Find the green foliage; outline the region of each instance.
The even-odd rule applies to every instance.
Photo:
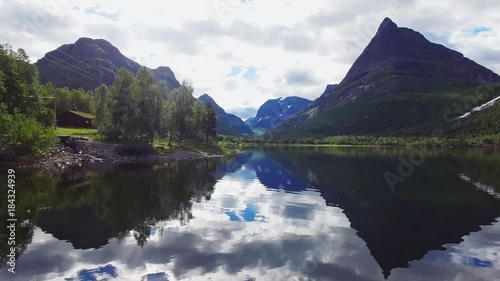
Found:
[[[202,141],[207,131],[207,109],[193,97],[193,87],[186,82],[171,92],[168,88],[166,82],[155,83],[153,76],[148,68],[141,68],[135,77],[129,70],[119,69],[114,83],[111,87],[109,97],[107,89],[103,86],[96,89],[90,103],[91,112],[97,115],[99,124],[102,118],[103,126],[101,134],[107,139],[116,141],[127,140],[134,140],[147,142],[153,144],[156,137],[167,139],[170,147],[173,141],[181,143],[186,140],[195,141]],[[212,127],[211,136],[217,134]]]
[[[24,156],[28,155],[33,156],[39,156],[44,154],[50,146],[54,144],[56,140],[53,129],[46,128],[33,117],[15,111],[13,115],[8,113],[5,106],[0,106],[0,153],[14,154],[18,156]]]
[[[186,151],[190,151],[198,153],[206,153],[220,155],[233,155],[241,152],[242,145],[226,141],[211,142],[209,143],[197,141],[188,141],[190,140],[179,143],[171,144],[171,149],[178,149]],[[168,140],[164,139],[158,139],[154,142],[155,147],[165,147],[169,145]]]
[[[232,142],[221,141],[223,142],[219,142],[218,145],[222,151],[223,152],[222,155],[230,155],[239,153],[242,151],[241,148],[241,144],[231,143]]]
[[[109,108],[108,95],[109,97],[109,91],[108,87],[104,84],[95,89],[94,94],[91,96],[89,108],[91,113],[96,116],[94,125],[99,127],[98,128],[101,139],[104,134],[105,124],[109,124],[109,121],[111,118],[108,108]]]
[[[90,112],[90,94],[86,92],[82,89],[75,90],[71,90],[67,88],[58,88],[54,90],[55,94],[57,114],[61,113],[68,110],[73,110],[83,112]],[[53,104],[53,100],[51,103]]]
[[[8,113],[13,114],[16,110],[21,113],[28,114],[35,114],[42,108],[42,102],[39,93],[39,79],[36,67],[30,63],[29,58],[23,49],[20,49],[16,52],[12,50],[10,46],[6,45],[0,45],[0,104],[6,105]]]
[[[54,133],[52,129],[47,129],[44,127],[53,125],[55,118],[54,112],[46,107],[48,92],[46,87],[40,86],[38,74],[36,67],[30,64],[29,58],[21,48],[16,52],[12,50],[10,46],[6,45],[0,45],[0,149],[1,153],[13,154],[17,156],[37,156],[41,155],[54,143],[55,139]]]
[[[424,147],[464,147],[487,146],[496,146],[500,145],[500,133],[495,134],[475,136],[448,137],[450,138],[440,137],[410,136],[402,137],[380,136],[365,136],[347,135],[333,136],[321,138],[315,137],[287,138],[254,138],[242,137],[238,138],[226,136],[223,137],[223,141],[236,144],[255,145],[267,144],[276,145],[327,145],[378,146]]]
[[[140,125],[138,135],[139,133],[139,139],[149,141],[152,145],[155,135],[158,130],[162,107],[161,104],[161,99],[158,85],[154,82],[154,78],[150,71],[144,67],[139,70],[136,79],[137,79],[139,95],[138,104],[138,122]]]
[[[483,111],[473,114],[466,118],[461,121],[456,132],[457,135],[466,135],[489,134],[494,134],[500,132],[500,102],[497,101],[497,103],[491,107],[483,110]]]
[[[175,128],[174,117],[174,110],[175,104],[173,100],[172,99],[168,99],[168,100],[163,101],[160,119],[160,123],[158,133],[161,138],[169,138],[169,143],[171,143],[174,137]]]
[[[210,138],[216,138],[217,134],[217,118],[215,110],[213,108],[211,103],[209,101],[205,107],[206,114],[204,122],[204,130],[206,141],[208,144]]]
[[[188,117],[192,115],[192,107],[196,100],[192,97],[193,89],[189,84],[183,82],[182,86],[176,89],[172,93],[172,98],[174,105],[171,109],[173,112],[173,125],[177,132],[178,141],[180,142],[185,139],[189,138],[193,133],[188,123]]]
[[[138,114],[138,95],[136,79],[130,71],[122,68],[117,73],[114,84],[111,88],[111,97],[109,112],[110,110],[111,116],[110,125],[115,132],[113,134],[126,138],[135,138],[135,134],[138,130],[137,118]]]

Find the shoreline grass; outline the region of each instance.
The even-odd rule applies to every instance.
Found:
[[[98,136],[98,132],[97,129],[72,128],[61,127],[57,127],[55,131],[56,136],[57,135],[74,136]]]
[[[231,142],[239,143],[245,146],[257,146],[262,145],[277,146],[281,145],[292,146],[353,146],[400,147],[471,147],[487,146],[500,147],[500,132],[499,134],[449,138],[427,137],[423,136],[399,137],[371,136],[335,136],[323,138],[307,138],[287,139],[283,138],[277,139],[237,138],[228,138]]]
[[[173,142],[171,149],[168,145],[168,139],[156,139],[153,144],[154,147],[164,147],[166,151],[173,149],[177,149],[200,153],[207,153],[221,155],[225,156],[240,153],[241,151],[241,145],[236,143],[223,140],[215,143],[210,143],[189,141],[185,141],[181,143]],[[55,133],[56,135],[75,136],[83,136],[88,138],[93,141],[98,141],[99,137],[98,130],[93,128],[92,129],[57,127]],[[124,141],[110,141],[102,140],[106,143],[115,143],[120,144]]]
[[[225,141],[214,143],[197,142],[189,141],[185,141],[181,143],[172,143],[171,149],[177,149],[194,152],[201,153],[207,153],[225,156],[241,153],[241,144],[232,143]],[[154,141],[154,147],[164,147],[168,151],[169,149],[168,140],[163,139],[159,139]]]
[[[221,155],[229,155],[241,153],[244,148],[263,146],[323,146],[327,147],[331,146],[346,147],[485,147],[500,147],[500,133],[496,134],[476,136],[468,136],[449,138],[444,138],[420,136],[392,137],[394,136],[354,136],[350,135],[319,138],[306,137],[304,138],[275,138],[271,139],[242,137],[221,136],[220,141],[213,143],[186,141],[180,143],[174,142],[170,148],[167,139],[155,139],[153,147],[164,147],[166,151],[173,149],[177,149],[200,153],[207,153]],[[67,128],[60,127],[56,129],[56,135],[85,136],[92,140],[99,140],[97,129]]]

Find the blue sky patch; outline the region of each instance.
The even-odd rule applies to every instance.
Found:
[[[482,260],[478,258],[472,257],[465,257],[464,262],[464,264],[477,267],[492,267],[494,266],[493,262],[486,260]]]
[[[232,221],[236,222],[240,222],[242,221],[238,216],[235,211],[226,211],[226,216],[227,214],[231,222]]]
[[[106,280],[109,280],[118,277],[117,268],[110,264],[105,266],[92,269],[86,269],[80,270],[77,274],[77,278],[65,278],[66,281],[77,281],[81,280],[90,281],[97,281],[99,276],[99,280],[103,280],[102,277],[106,277],[105,281]]]
[[[257,205],[252,203],[247,203],[245,209],[241,211],[226,211],[225,214],[229,217],[230,221],[239,222],[253,222],[255,221],[257,217],[259,217],[263,218],[262,216],[258,216],[258,212],[259,210]]]
[[[241,74],[243,72],[242,71],[246,70],[242,77],[250,83],[254,83],[257,79],[257,77],[256,73],[257,69],[253,66],[249,66],[233,65],[231,69],[230,73],[225,76],[228,77],[233,77]]]
[[[243,219],[248,222],[254,222],[258,212],[258,206],[254,204],[250,203],[251,204],[247,204],[247,206],[242,215]]]
[[[472,34],[475,35],[477,35],[483,32],[487,32],[491,30],[490,29],[485,27],[478,27],[480,28],[476,28],[472,30]]]
[[[95,6],[87,8],[84,9],[85,13],[89,14],[93,14],[101,16],[109,19],[114,21],[118,21],[119,19],[120,13],[118,12],[109,13],[101,10],[99,6]]]
[[[158,272],[160,273],[148,274],[146,275],[144,280],[151,281],[167,281],[169,280],[168,275],[164,272]]]
[[[256,68],[252,66],[251,66],[247,68],[247,70],[243,76],[243,78],[247,80],[248,82],[252,83],[256,81],[257,79],[256,72]]]
[[[233,67],[232,65],[231,71],[230,73],[225,76],[227,77],[233,77],[239,75],[242,70],[242,66],[240,66],[234,65]]]

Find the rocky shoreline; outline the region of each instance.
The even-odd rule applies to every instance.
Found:
[[[124,155],[117,152],[117,148],[121,145],[100,142],[96,142],[80,140],[74,140],[71,147],[61,144],[54,148],[44,157],[34,160],[21,163],[19,166],[23,168],[34,168],[48,170],[60,170],[68,167],[81,165],[85,163],[98,163],[121,164],[159,164],[174,161],[201,159],[207,158],[220,157],[221,155],[202,153],[173,149],[163,153],[154,153],[146,155]]]

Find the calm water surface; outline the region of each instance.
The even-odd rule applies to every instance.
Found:
[[[18,257],[15,274],[7,273],[6,200],[0,200],[1,258],[0,280],[313,280],[400,280],[404,281],[463,280],[500,280],[500,152],[492,150],[411,150],[396,148],[357,148],[279,147],[254,150],[231,158],[174,163],[158,166],[88,166],[70,169],[61,174],[51,175],[38,171],[17,171],[17,215],[19,222],[16,237]],[[2,168],[0,190],[6,195],[6,171]],[[389,174],[396,183],[391,187],[385,178]],[[411,167],[399,167],[403,164],[410,163]]]

